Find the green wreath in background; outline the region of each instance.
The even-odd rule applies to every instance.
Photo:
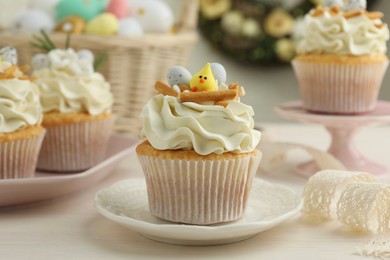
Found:
[[[200,0],[200,8],[199,27],[202,33],[215,47],[242,63],[268,64],[271,63],[285,63],[291,61],[295,54],[295,45],[292,38],[292,34],[296,21],[316,5],[321,3],[321,0]],[[368,0],[368,8],[374,4],[378,0]]]

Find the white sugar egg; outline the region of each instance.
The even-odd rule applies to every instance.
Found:
[[[222,65],[218,63],[211,63],[210,66],[215,79],[218,81],[218,84],[225,84],[227,79],[227,75],[226,70],[223,65]]]
[[[95,58],[94,59],[94,55],[90,50],[86,49],[82,49],[78,51],[77,54],[79,58],[80,59],[84,59],[90,61],[92,63],[93,63]]]
[[[169,31],[173,27],[174,21],[174,16],[172,11],[168,5],[164,2],[159,0],[128,0],[129,4],[130,11],[131,16],[138,20],[142,27],[145,33],[165,33]]]
[[[42,29],[49,32],[53,30],[55,23],[54,19],[48,14],[42,10],[34,9],[27,9],[19,15],[13,23],[11,27],[12,30],[17,31],[32,33],[38,33]]]
[[[323,3],[324,6],[329,7],[333,7],[331,6],[336,5],[338,6],[342,9],[344,6],[344,0],[324,0]]]
[[[174,66],[170,68],[167,75],[169,85],[172,87],[175,85],[184,85],[189,86],[190,81],[192,77],[192,74],[185,68],[181,66]]]
[[[360,9],[364,9],[364,11],[367,7],[367,1],[365,0],[347,0],[344,6],[344,10],[347,11],[351,11]]]
[[[48,56],[45,54],[40,54],[42,53],[34,55],[32,59],[31,64],[34,70],[40,70],[38,69],[48,68],[50,64],[50,62]]]
[[[142,27],[138,21],[134,18],[128,17],[130,18],[126,18],[119,21],[119,28],[118,33],[119,35],[130,36],[139,36],[144,34],[143,28]]]

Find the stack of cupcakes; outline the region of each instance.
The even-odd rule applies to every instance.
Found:
[[[256,149],[260,139],[260,132],[254,130],[253,111],[251,107],[241,103],[239,97],[244,95],[244,90],[236,84],[225,85],[226,72],[221,64],[209,64],[201,71],[193,76],[189,71],[182,67],[173,67],[169,72],[168,77],[169,85],[160,81],[156,83],[157,94],[147,103],[142,112],[143,125],[142,134],[147,140],[138,146],[136,150],[146,178],[150,213],[163,219],[175,222],[202,225],[206,225],[237,220],[242,217],[246,209],[250,188],[261,158],[261,152]]]
[[[33,79],[25,74],[29,67],[19,67],[17,64],[17,54],[15,49],[7,47],[0,50],[0,179],[25,178],[34,176],[38,155],[45,132],[41,125],[42,117],[42,108],[39,99],[39,94],[38,87],[33,83]]]
[[[366,12],[366,1],[359,0],[340,1],[328,0],[324,2],[325,6],[319,6],[304,17],[302,30],[298,33],[300,37],[297,47],[297,56],[292,63],[300,84],[300,92],[304,107],[310,111],[335,114],[351,114],[369,112],[375,108],[380,88],[389,62],[386,54],[387,48],[386,43],[389,38],[389,28],[381,19],[384,15],[379,12]]]

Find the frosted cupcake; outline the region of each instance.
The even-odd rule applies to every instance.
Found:
[[[354,1],[350,0],[343,6],[334,5],[330,7],[318,7],[305,16],[300,34],[301,38],[297,46],[297,56],[292,63],[300,85],[301,98],[306,109],[317,112],[348,114],[368,112],[375,108],[383,78],[388,65],[387,50],[386,43],[389,38],[389,28],[381,19],[384,14],[377,12],[366,12],[365,7],[365,1]],[[335,1],[327,1],[331,3]]]
[[[29,68],[25,67],[18,67],[17,62],[17,54],[15,49],[7,47],[0,50],[0,179],[24,178],[33,177],[35,170],[38,154],[44,135],[44,131],[41,126],[42,116],[42,108],[39,101],[39,94],[37,86],[32,82],[33,78],[27,76],[23,73]]]
[[[152,214],[163,219],[175,222],[202,225],[206,225],[237,220],[241,217],[245,211],[252,182],[261,159],[261,152],[256,149],[261,133],[254,130],[253,109],[239,101],[239,96],[244,94],[242,89],[237,84],[225,85],[223,79],[226,73],[221,65],[213,67],[219,70],[211,72],[209,64],[204,70],[192,77],[188,71],[181,67],[176,67],[171,70],[168,76],[171,87],[160,81],[155,84],[159,93],[150,99],[142,111],[143,128],[142,135],[147,140],[137,147],[136,151],[145,175],[148,193],[149,209]]]
[[[101,74],[94,71],[93,64],[93,55],[90,51],[84,50],[77,52],[72,49],[54,49],[45,54],[39,54],[34,57],[32,63],[34,70],[33,75],[38,78],[36,82],[39,88],[41,101],[44,114],[43,125],[48,131],[40,153],[38,163],[38,169],[47,171],[66,172],[71,172],[85,170],[95,165],[103,159],[105,154],[107,143],[112,129],[113,121],[111,110],[113,99],[110,89],[110,85]]]

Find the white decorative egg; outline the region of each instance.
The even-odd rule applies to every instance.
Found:
[[[37,9],[45,12],[50,15],[54,18],[55,16],[55,9],[60,0],[30,0],[29,4],[29,8],[33,9]]]
[[[169,85],[172,87],[175,85],[184,85],[189,86],[190,82],[190,81],[192,78],[192,74],[185,68],[181,66],[174,66],[170,68],[167,75]]]
[[[324,6],[329,7],[333,7],[331,6],[336,5],[339,6],[342,10],[344,6],[344,0],[324,0],[323,3]]]
[[[50,62],[48,56],[45,54],[40,54],[42,53],[34,55],[32,59],[31,64],[34,70],[40,70],[38,69],[48,68],[50,66]]]
[[[138,20],[142,27],[145,33],[165,33],[169,31],[173,27],[174,21],[174,16],[172,11],[168,5],[164,2],[160,0],[128,0],[129,3],[130,13],[131,16]]]
[[[218,81],[218,84],[225,84],[227,79],[227,74],[225,69],[224,66],[218,63],[211,63],[210,66],[215,79]]]
[[[52,31],[55,25],[55,21],[54,20],[50,15],[45,12],[41,10],[35,9],[27,9],[16,18],[11,27],[14,31],[18,31],[32,33],[37,33],[42,29],[49,32]]]
[[[90,50],[86,49],[82,49],[77,52],[77,57],[78,55],[79,59],[83,59],[87,60],[91,63],[93,63],[95,58],[93,53]]]
[[[139,36],[144,34],[143,28],[142,27],[138,21],[134,18],[133,18],[129,17],[131,18],[126,18],[119,21],[119,28],[118,33],[119,35],[130,36]]]
[[[4,61],[8,62],[14,65],[16,65],[18,61],[18,57],[16,49],[11,47],[5,47],[1,49],[0,50],[0,55]]]
[[[344,6],[344,10],[347,11],[351,11],[360,9],[364,9],[364,11],[367,7],[367,1],[365,0],[347,0]]]

